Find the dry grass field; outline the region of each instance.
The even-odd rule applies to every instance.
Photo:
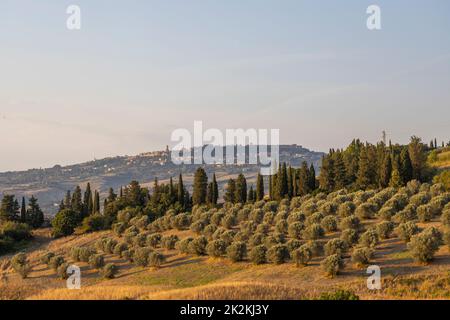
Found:
[[[92,245],[97,240],[106,236],[113,237],[109,231],[75,236],[54,240],[50,238],[50,230],[41,230],[35,233],[35,239],[26,251],[33,269],[27,280],[22,278],[13,272],[8,262],[11,256],[5,256],[0,259],[0,299],[87,299],[91,300],[120,299],[315,299],[323,292],[330,292],[337,289],[345,289],[353,291],[363,299],[450,299],[450,253],[448,247],[442,246],[435,259],[430,265],[419,265],[413,261],[406,250],[405,244],[394,238],[383,241],[378,247],[373,264],[379,265],[382,270],[383,288],[378,291],[369,291],[366,287],[367,276],[365,270],[357,269],[349,263],[338,277],[331,279],[325,277],[319,265],[320,260],[315,259],[306,267],[298,268],[292,263],[277,265],[268,264],[256,266],[248,262],[233,263],[226,259],[193,256],[180,254],[176,251],[163,251],[167,258],[166,262],[160,269],[137,267],[112,255],[106,255],[106,262],[113,262],[119,266],[119,272],[116,278],[111,280],[103,280],[99,274],[85,263],[77,263],[82,269],[82,288],[78,290],[67,290],[65,281],[57,278],[53,271],[39,262],[40,256],[47,250],[64,255],[70,261],[68,253],[71,247]],[[169,231],[177,234],[181,237],[189,235],[191,231]]]

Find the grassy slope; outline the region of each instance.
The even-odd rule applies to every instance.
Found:
[[[433,298],[444,299],[450,298],[450,255],[447,247],[442,247],[431,265],[423,266],[415,264],[409,256],[405,245],[397,239],[386,240],[379,245],[373,264],[381,265],[383,280],[383,290],[376,292],[366,290],[366,271],[356,269],[348,263],[341,275],[334,279],[325,278],[320,267],[320,258],[313,260],[309,266],[297,269],[294,264],[253,266],[249,263],[232,263],[225,259],[216,259],[181,255],[174,251],[164,251],[168,259],[161,269],[153,269],[136,267],[114,256],[107,256],[107,262],[115,262],[121,268],[118,277],[112,280],[104,280],[100,278],[97,271],[82,263],[77,264],[82,268],[82,290],[69,290],[65,288],[65,282],[56,278],[53,271],[38,262],[39,258],[46,249],[66,256],[71,247],[76,246],[92,245],[96,240],[106,235],[111,236],[110,232],[102,232],[53,240],[49,238],[48,230],[41,230],[36,235],[36,239],[28,251],[33,270],[28,279],[23,280],[11,271],[8,261],[9,256],[0,258],[0,299],[256,299],[292,299],[313,298],[322,292],[340,288],[352,289],[365,299]],[[181,238],[188,235],[190,231],[184,231],[179,234]]]

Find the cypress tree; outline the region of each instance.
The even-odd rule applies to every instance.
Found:
[[[256,189],[256,201],[260,201],[264,199],[264,182],[263,177],[259,172],[257,176]]]
[[[213,205],[217,205],[219,195],[218,184],[217,182],[215,172],[213,175],[212,189],[213,193],[212,201]]]
[[[294,190],[293,183],[293,178],[292,180],[293,174],[293,169],[290,165],[287,171],[287,194],[289,198],[292,198],[293,196],[293,188]]]
[[[323,191],[330,192],[334,190],[334,163],[333,161],[331,151],[330,154],[327,156],[322,157],[322,163],[321,170],[319,178],[320,187]]]
[[[83,216],[86,217],[92,214],[93,210],[93,203],[91,187],[89,182],[88,181],[86,188],[83,199],[83,209],[84,213]]]
[[[193,194],[192,197],[193,205],[200,205],[205,203],[206,202],[206,198],[208,179],[206,173],[203,168],[198,168],[194,176]]]
[[[185,208],[185,202],[184,187],[183,183],[182,174],[180,173],[179,175],[177,193],[177,199],[182,208]]]
[[[26,220],[29,225],[34,228],[38,228],[41,227],[44,222],[44,215],[38,203],[38,201],[33,195],[29,200],[28,208],[26,214]]]
[[[172,203],[174,199],[176,195],[175,196],[175,191],[173,183],[173,181],[172,177],[170,177],[169,186],[169,195]]]
[[[389,185],[392,173],[392,166],[391,155],[388,153],[385,154],[380,174],[379,181],[380,187],[385,188]]]
[[[224,197],[224,201],[226,202],[235,203],[236,185],[236,183],[234,179],[229,179],[226,189]]]
[[[83,214],[83,210],[82,193],[81,188],[78,186],[77,186],[74,191],[71,201],[71,207],[76,213],[81,215]]]
[[[248,193],[247,200],[249,203],[253,203],[255,199],[254,200],[254,195],[253,186],[251,185]]]
[[[211,205],[213,204],[213,183],[211,182],[209,183],[208,184],[207,189],[207,193],[206,202]]]
[[[243,204],[247,202],[247,185],[245,176],[241,173],[242,174],[239,174],[236,181],[235,200],[238,203],[243,203]]]
[[[309,187],[310,179],[310,175],[306,161],[303,161],[302,165],[300,169],[299,176],[298,191],[301,196],[308,194],[311,191]]]
[[[25,197],[22,197],[22,200],[20,214],[20,222],[25,223],[27,219],[26,218],[26,208]]]
[[[364,190],[368,188],[372,185],[374,176],[373,167],[370,162],[368,148],[366,147],[361,151],[360,156],[358,168],[356,183],[358,187]]]
[[[334,171],[335,175],[334,188],[337,190],[343,189],[346,185],[346,172],[345,165],[342,153],[338,149],[338,151],[334,153]]]
[[[273,192],[273,175],[269,175],[269,197],[272,201],[274,197]]]
[[[69,189],[66,193],[65,199],[64,200],[64,204],[65,208],[70,209],[71,209],[71,204],[72,200],[71,197],[71,193]]]
[[[292,178],[291,176],[292,181],[292,185],[293,189],[292,192],[292,196],[294,197],[298,196],[298,171],[294,168],[292,171]]]
[[[94,195],[93,208],[92,213],[100,213],[100,199],[99,192],[96,191],[98,190],[95,190]]]
[[[408,148],[403,148],[400,154],[400,161],[398,169],[399,169],[399,173],[403,182],[406,183],[411,180],[412,180],[413,174],[413,170],[410,157],[409,154]]]
[[[108,195],[106,199],[105,199],[107,202],[108,203],[114,202],[117,198],[117,196],[114,192],[114,189],[113,188],[109,188],[108,193]]]
[[[308,182],[309,189],[310,191],[314,191],[316,188],[316,174],[315,169],[313,164],[311,163],[309,171],[309,184]]]
[[[394,155],[392,158],[392,169],[391,178],[389,184],[389,186],[394,187],[399,187],[403,186],[405,182],[402,177],[401,172],[401,164],[400,159],[398,155]]]
[[[420,181],[423,175],[423,170],[425,166],[426,156],[423,145],[420,138],[414,136],[411,137],[411,141],[408,146],[408,150],[411,162],[412,168],[412,178]]]
[[[283,163],[282,167],[280,164],[279,170],[277,174],[277,181],[275,191],[275,199],[280,200],[284,198],[288,195],[288,187],[287,174],[287,170],[286,163]]]

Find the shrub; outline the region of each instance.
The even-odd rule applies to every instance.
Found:
[[[285,243],[285,238],[284,234],[278,233],[273,233],[264,239],[264,243],[268,248],[273,246],[274,245],[282,244]]]
[[[73,233],[79,222],[79,214],[74,211],[69,209],[65,209],[57,213],[51,223],[53,228],[52,233],[54,237],[60,237],[67,236],[73,234]]]
[[[166,236],[161,239],[161,243],[162,247],[166,249],[171,250],[175,249],[176,244],[179,240],[178,236],[174,235],[169,235],[171,236]]]
[[[129,248],[129,249],[122,252],[122,258],[123,258],[128,261],[132,263],[133,261],[134,263],[134,258],[135,250],[131,248]]]
[[[146,235],[141,233],[142,234],[139,234],[134,237],[133,236],[132,242],[133,246],[138,247],[145,247],[146,245],[146,239],[147,241]]]
[[[70,251],[70,256],[73,261],[77,262],[81,261],[80,258],[80,247],[72,247]]]
[[[192,237],[188,237],[183,239],[177,243],[177,249],[182,253],[186,254],[190,253],[189,247],[190,241],[191,243],[194,239]]]
[[[228,247],[226,251],[228,257],[231,261],[236,262],[242,261],[245,257],[247,252],[247,248],[245,242],[239,241],[235,241],[237,242],[234,242]]]
[[[362,234],[359,240],[359,244],[364,247],[368,247],[373,248],[378,244],[379,240],[378,234],[374,228],[371,228]]]
[[[275,230],[280,233],[288,233],[289,228],[289,224],[288,223],[285,219],[282,219],[278,221],[275,226]],[[294,222],[290,225],[297,224],[302,224],[299,222]]]
[[[206,247],[208,243],[207,239],[203,236],[199,236],[191,241],[189,244],[189,252],[196,255],[205,255],[206,253]]]
[[[382,207],[378,213],[379,218],[384,219],[382,220],[390,221],[392,218],[396,213],[395,209],[391,207]]]
[[[362,267],[367,265],[369,264],[373,254],[373,250],[370,248],[366,247],[363,247],[359,248],[355,248],[352,253],[351,259],[353,263],[357,265],[358,267]]]
[[[124,233],[128,226],[126,223],[119,222],[112,225],[112,230],[116,235],[120,237]]]
[[[336,217],[330,215],[325,217],[324,217],[322,221],[321,220],[321,225],[326,232],[333,232],[337,230],[337,221]]]
[[[427,204],[428,205],[422,205],[417,208],[417,215],[420,222],[429,222],[433,218],[434,214],[431,206]]]
[[[205,223],[201,221],[194,221],[190,226],[190,230],[198,234],[200,234],[203,230],[205,227]]]
[[[227,245],[225,242],[225,241],[218,239],[220,240],[216,240],[209,242],[206,248],[206,250],[209,256],[214,257],[220,257],[224,255],[226,251]]]
[[[114,247],[114,254],[117,255],[122,258],[123,256],[123,252],[127,250],[129,248],[127,243],[123,242],[119,243]]]
[[[354,213],[356,209],[356,205],[352,202],[350,200],[339,205],[337,212],[339,216],[343,218],[345,217],[352,216]]]
[[[27,224],[10,221],[7,221],[0,226],[0,234],[4,235],[3,236],[3,237],[13,239],[14,241],[18,241],[30,239],[32,237],[30,228]]]
[[[350,229],[356,229],[356,230],[360,228],[360,219],[355,216],[349,216],[344,218],[343,218],[340,223],[339,226],[341,230]]]
[[[133,256],[133,260],[134,262],[137,266],[146,267],[149,265],[149,258],[151,251],[149,248],[136,248],[134,253]]]
[[[322,243],[321,243],[318,241],[310,241],[305,245],[307,245],[311,252],[313,257],[318,257],[323,255],[324,249]]]
[[[106,264],[101,271],[102,277],[106,279],[112,279],[115,277],[118,272],[118,268],[115,264],[109,263],[110,264]]]
[[[89,262],[89,258],[93,255],[97,253],[96,252],[93,248],[89,247],[81,247],[83,248],[79,248],[79,261],[85,262]]]
[[[324,236],[324,231],[322,227],[318,224],[313,224],[309,226],[304,230],[303,229],[302,235],[305,239],[309,239],[314,240]]]
[[[407,222],[405,223],[401,223],[395,230],[395,232],[399,238],[403,240],[405,242],[409,242],[412,236],[418,233],[419,229],[415,223],[411,222]]]
[[[249,254],[249,257],[252,262],[257,265],[266,263],[267,261],[266,254],[267,256],[267,250],[266,246],[262,245],[258,245],[258,246],[253,247]]]
[[[319,300],[345,300],[359,300],[359,297],[354,293],[350,291],[344,290],[337,290],[337,291],[330,293],[322,293],[319,298]]]
[[[304,230],[304,226],[303,223],[299,222],[295,222],[291,224],[290,224],[288,228],[288,233],[291,238],[297,239],[301,239],[303,228]]]
[[[149,264],[151,267],[158,268],[165,262],[165,256],[162,254],[158,252],[154,251],[155,252],[151,252],[149,258]]]
[[[443,239],[444,243],[449,247],[450,250],[450,230],[448,229],[447,229],[444,234]]]
[[[108,254],[113,254],[114,252],[114,250],[118,243],[115,239],[107,238],[104,244],[104,252]]]
[[[50,267],[55,271],[57,271],[58,267],[66,262],[62,256],[55,256],[51,258],[49,262],[49,267]]]
[[[279,244],[280,245],[275,245],[270,248],[267,253],[268,260],[273,263],[278,264],[282,264],[286,262],[289,258],[289,252],[287,247],[288,246]]]
[[[311,215],[306,218],[305,224],[309,226],[309,225],[316,224],[320,224],[324,216],[321,212],[317,212]]]
[[[44,264],[48,265],[50,261],[50,259],[54,257],[56,255],[52,252],[47,252],[41,256],[40,261],[43,265]]]
[[[299,248],[302,244],[302,242],[296,239],[290,239],[286,244],[288,249],[290,253],[294,251]]]
[[[447,209],[443,211],[441,217],[441,221],[444,226],[450,227],[450,209]]]
[[[91,267],[96,269],[100,269],[105,265],[104,256],[100,254],[93,254],[89,259],[89,264]]]
[[[236,220],[234,216],[230,214],[228,214],[222,219],[221,223],[223,227],[227,229],[231,229],[236,223]]]
[[[302,266],[306,266],[311,259],[312,255],[312,253],[308,245],[302,245],[301,247],[293,251],[291,255],[297,267]]]
[[[370,203],[363,203],[357,207],[355,211],[355,215],[360,219],[373,219],[375,216],[376,211],[374,205]]]
[[[389,221],[384,221],[376,225],[376,231],[380,239],[388,239],[391,235],[394,229],[394,223],[393,223]]]
[[[260,223],[256,229],[256,232],[259,233],[266,235],[269,233],[270,229],[270,225],[269,225],[265,223],[261,223],[261,225]]]
[[[148,246],[153,248],[157,248],[160,243],[161,243],[162,235],[159,233],[155,233],[153,234],[147,235],[146,240],[147,247]]]
[[[342,231],[340,238],[341,239],[345,241],[351,246],[357,243],[359,239],[359,234],[357,230],[353,229],[346,229]]]
[[[87,232],[91,232],[103,230],[107,229],[109,227],[108,218],[104,216],[99,213],[95,213],[95,214],[89,216],[83,219],[82,224],[83,231]]]
[[[25,254],[23,253],[19,253],[14,256],[11,260],[11,265],[15,272],[19,274],[22,278],[23,279],[27,278],[28,275],[31,271],[31,267],[28,262],[28,260]]]
[[[70,274],[68,274],[67,269],[69,268],[70,264],[66,263],[64,263],[59,266],[58,267],[56,271],[57,276],[62,280],[67,280],[70,276]]]
[[[252,247],[254,247],[263,244],[263,243],[265,239],[264,235],[257,233],[254,234],[254,235],[250,237],[249,241],[249,245]]]
[[[404,209],[400,211],[394,216],[394,220],[399,223],[402,223],[415,220],[417,217],[416,209],[414,206],[410,205],[409,205],[404,208]]]
[[[335,277],[344,266],[343,260],[339,254],[335,254],[327,257],[321,262],[321,265],[326,274],[330,277]]]
[[[329,240],[324,247],[326,257],[327,256],[328,256],[336,254],[342,255],[346,253],[348,249],[348,243],[343,240],[337,238]]]
[[[431,227],[416,235],[412,236],[411,240],[407,246],[410,251],[413,258],[417,261],[423,263],[427,263],[433,259],[435,253],[439,248],[442,243],[442,234],[435,227]]]

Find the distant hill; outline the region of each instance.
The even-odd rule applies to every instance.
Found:
[[[41,206],[46,214],[53,215],[57,210],[59,203],[68,190],[72,190],[79,184],[83,189],[88,182],[103,195],[112,187],[117,190],[122,186],[127,184],[132,180],[137,180],[143,185],[151,186],[156,176],[163,183],[171,177],[177,179],[179,172],[183,174],[184,182],[189,186],[192,182],[193,174],[199,165],[175,165],[170,160],[170,156],[167,150],[143,153],[135,156],[118,156],[67,166],[56,165],[50,168],[0,173],[0,197],[4,194],[13,194],[19,197],[31,197],[31,195],[38,197]],[[303,161],[314,165],[317,173],[323,153],[311,151],[299,145],[280,145],[280,162],[285,162],[295,167],[299,167]],[[256,174],[260,168],[256,165],[204,165],[208,174],[216,173],[221,190],[228,179],[242,172],[246,175],[250,184],[255,183]]]

